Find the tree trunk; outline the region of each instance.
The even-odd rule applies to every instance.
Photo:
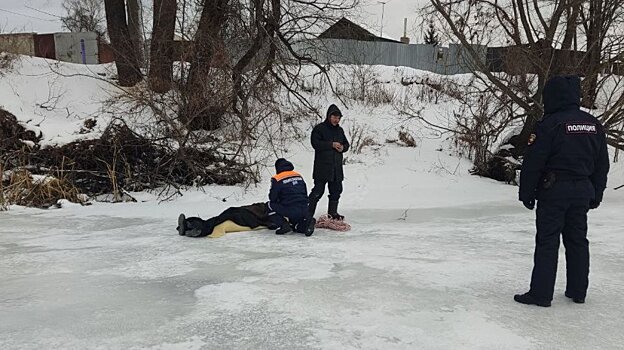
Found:
[[[572,50],[572,43],[577,31],[577,22],[580,12],[581,8],[582,0],[571,0],[570,6],[567,10],[568,12],[566,18],[566,28],[563,41],[562,40],[561,49],[564,50]]]
[[[154,0],[153,29],[150,50],[150,60],[149,83],[152,90],[159,93],[168,92],[171,88],[173,72],[172,68],[173,60],[173,45],[177,6],[176,0]]]
[[[223,39],[221,35],[221,31],[227,19],[228,0],[205,0],[194,42],[194,52],[185,93],[185,103],[182,113],[182,120],[192,127],[210,130],[214,130],[220,127],[221,118],[225,112],[227,102],[216,101],[206,81],[209,77],[210,68],[218,49],[223,49]]]
[[[533,96],[534,103],[527,111],[527,118],[520,133],[508,142],[514,146],[513,154],[517,157],[523,155],[528,145],[528,141],[535,128],[537,121],[542,117],[543,111],[541,107],[542,102],[542,95],[545,84],[547,80],[552,74],[558,70],[558,66],[553,66],[553,51],[552,44],[546,40],[540,39],[532,45],[528,46],[527,56],[531,58],[532,65],[538,79],[537,90]]]
[[[580,68],[577,61],[572,61],[571,53],[573,41],[575,37],[577,29],[577,21],[579,16],[582,0],[572,0],[569,6],[566,10],[567,13],[566,18],[566,22],[564,38],[561,45],[561,49],[555,60],[557,63],[557,67],[556,74],[576,74],[580,73]]]
[[[590,0],[589,15],[589,24],[587,34],[587,52],[585,57],[583,66],[586,67],[586,76],[582,83],[583,93],[582,105],[587,108],[595,108],[595,103],[597,91],[598,75],[600,73],[601,63],[602,34],[603,22],[603,0]]]
[[[137,61],[142,68],[145,64],[145,59],[143,47],[143,41],[142,18],[141,13],[140,0],[127,0],[128,27],[130,39],[136,55]]]
[[[142,75],[130,39],[126,18],[126,12],[124,0],[105,0],[105,8],[107,23],[107,27],[115,57],[115,61],[120,85],[127,87],[136,85],[142,79]]]
[[[274,28],[266,29],[261,27],[264,20],[264,0],[251,0],[250,7],[253,11],[254,17],[249,20],[255,24],[253,28],[254,32],[253,40],[249,48],[234,66],[232,70],[233,91],[232,98],[232,105],[235,110],[237,109],[237,102],[242,96],[242,83],[244,71],[256,56],[261,51],[262,47],[265,42],[267,37],[273,36]]]

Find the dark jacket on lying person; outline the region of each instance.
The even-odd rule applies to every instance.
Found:
[[[269,221],[267,203],[253,203],[255,204],[237,207],[230,207],[217,216],[204,220],[198,217],[194,217],[186,218],[184,222],[186,226],[185,235],[191,237],[202,237],[209,236],[213,231],[215,227],[229,220],[238,225],[254,229],[261,226],[272,226],[271,222]]]

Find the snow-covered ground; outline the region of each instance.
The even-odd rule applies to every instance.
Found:
[[[92,135],[77,133],[86,119],[105,116],[110,119],[108,114],[104,113],[103,103],[112,97],[116,90],[104,80],[111,75],[112,65],[79,65],[25,56],[21,56],[13,65],[13,69],[0,76],[0,107],[16,115],[26,128],[34,131],[38,134],[44,133],[41,145],[64,144],[80,138],[86,138]],[[100,119],[102,125],[106,123]]]
[[[360,155],[348,154],[344,194],[340,208],[354,229],[345,233],[318,229],[312,237],[294,234],[279,237],[267,230],[229,234],[219,239],[179,237],[175,229],[178,213],[210,217],[229,207],[266,199],[271,169],[263,171],[265,181],[252,188],[212,186],[187,192],[175,201],[160,203],[152,194],[135,194],[139,203],[74,205],[47,211],[15,207],[0,213],[0,349],[616,349],[624,347],[624,336],[620,330],[624,321],[624,238],[621,233],[621,214],[624,209],[624,189],[607,191],[604,204],[590,215],[591,283],[586,305],[573,304],[562,295],[565,287],[565,261],[561,253],[555,301],[550,309],[515,304],[512,294],[527,291],[531,269],[534,237],[534,214],[518,203],[516,187],[469,175],[470,161],[456,157],[443,140],[419,128],[417,121],[401,123],[416,136],[418,147],[409,148],[383,142],[394,137],[399,120],[388,106],[374,109],[355,105],[345,111],[344,126],[347,131],[355,124],[366,126],[379,145],[368,148]],[[10,104],[4,106],[26,122],[20,112],[44,113],[30,105],[48,97],[42,91],[31,97],[16,77],[9,76],[10,87],[0,78],[0,91]],[[81,124],[62,115],[59,108],[37,124],[48,143],[76,136],[70,132]],[[304,138],[285,154],[311,183],[312,150]],[[610,177],[610,189],[624,182],[624,166],[616,162]],[[92,94],[92,103],[77,109],[86,114],[99,111],[97,101],[105,95]],[[437,113],[448,107],[443,104],[426,106]],[[73,103],[69,87],[62,102]],[[327,204],[324,198],[316,214],[320,214]],[[22,91],[17,101],[11,91]]]

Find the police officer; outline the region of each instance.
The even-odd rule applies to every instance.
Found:
[[[315,126],[311,134],[311,143],[315,151],[313,174],[314,186],[309,195],[309,217],[313,217],[318,202],[322,196],[327,185],[329,192],[328,214],[331,218],[341,220],[345,218],[337,212],[340,197],[343,190],[342,182],[344,178],[343,167],[343,153],[348,151],[350,145],[342,128],[339,124],[342,117],[342,113],[336,105],[332,104],[328,108],[325,121]]]
[[[547,81],[543,90],[544,116],[537,124],[535,133],[531,135],[521,170],[519,196],[525,207],[532,210],[537,202],[536,225],[537,229],[533,268],[530,289],[527,293],[515,295],[514,300],[520,303],[549,307],[553,297],[560,241],[559,236],[563,236],[566,257],[567,281],[565,296],[577,303],[584,303],[588,286],[589,262],[589,243],[587,239],[587,211],[599,207],[606,186],[609,163],[605,132],[600,122],[591,115],[580,110],[580,79],[575,76],[556,76]]]

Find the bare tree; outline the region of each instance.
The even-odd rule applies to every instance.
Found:
[[[72,32],[94,32],[101,36],[102,36],[106,33],[105,26],[105,15],[101,0],[64,0],[62,6],[66,13],[66,15],[61,17],[61,20],[63,27]]]
[[[155,2],[149,85],[126,90],[124,96],[115,100],[117,110],[124,111],[124,118],[140,125],[141,130],[148,130],[150,137],[176,153],[175,160],[162,166],[169,166],[170,175],[174,176],[181,171],[173,165],[185,163],[185,173],[198,176],[213,165],[214,159],[202,159],[195,150],[207,150],[216,156],[245,166],[237,170],[246,177],[244,169],[251,169],[258,161],[258,154],[275,156],[277,149],[283,150],[283,141],[300,133],[293,121],[305,116],[316,115],[314,108],[298,90],[302,86],[299,79],[304,64],[315,64],[313,58],[298,53],[295,44],[300,40],[315,37],[334,16],[343,16],[339,9],[348,10],[348,5],[358,3],[353,0],[284,1],[280,0],[161,0]],[[175,43],[172,51],[174,32],[184,40]],[[326,67],[316,65],[322,73]]]
[[[591,0],[585,1],[577,0],[574,9],[579,14],[573,13],[576,19],[580,18],[580,30],[585,34],[586,50],[582,63],[585,68],[586,78],[583,82],[583,105],[588,108],[595,108],[597,94],[601,84],[599,75],[614,62],[624,60],[624,40],[621,35],[614,34],[617,32],[621,33],[624,29],[622,25],[624,18],[624,0]]]
[[[154,0],[153,23],[152,35],[150,45],[150,58],[149,83],[152,90],[159,93],[170,91],[173,75],[172,65],[173,61],[173,44],[175,29],[177,5],[176,0]]]
[[[210,79],[211,67],[217,54],[225,54],[223,30],[229,14],[228,8],[229,0],[204,0],[198,27],[194,39],[194,44],[191,62],[191,67],[189,71],[184,93],[185,98],[182,115],[183,120],[187,123],[193,123],[199,127],[211,130],[220,127],[221,117],[225,113],[224,106],[210,94],[217,89],[224,89],[223,82],[218,79]]]
[[[524,111],[514,116],[522,125],[521,131],[507,141],[513,148],[506,147],[505,152],[517,158],[522,156],[526,148],[527,141],[543,111],[541,98],[544,84],[550,76],[560,74],[579,74],[587,76],[583,84],[584,106],[599,107],[603,113],[599,116],[610,130],[609,141],[612,145],[622,145],[621,137],[613,133],[624,121],[621,105],[624,100],[619,89],[606,88],[618,79],[606,68],[622,57],[623,37],[606,35],[621,30],[623,0],[567,0],[563,1],[493,0],[430,0],[431,5],[423,11],[424,17],[437,16],[443,24],[448,37],[461,43],[463,50],[473,59],[476,76],[486,86],[482,93],[491,94],[503,105],[512,103],[515,107],[506,110]],[[506,45],[503,56],[505,74],[492,73],[489,66],[480,59],[474,44],[495,45]],[[611,93],[600,106],[596,106],[596,94],[604,88]]]
[[[142,24],[142,19],[141,0],[126,0],[127,11],[128,25],[129,36],[140,66],[144,66],[143,37]]]
[[[124,0],[105,0],[105,8],[108,31],[115,54],[115,60],[120,86],[133,86],[137,83],[142,80],[142,75],[135,48],[130,37],[128,26],[126,19],[126,9]]]

